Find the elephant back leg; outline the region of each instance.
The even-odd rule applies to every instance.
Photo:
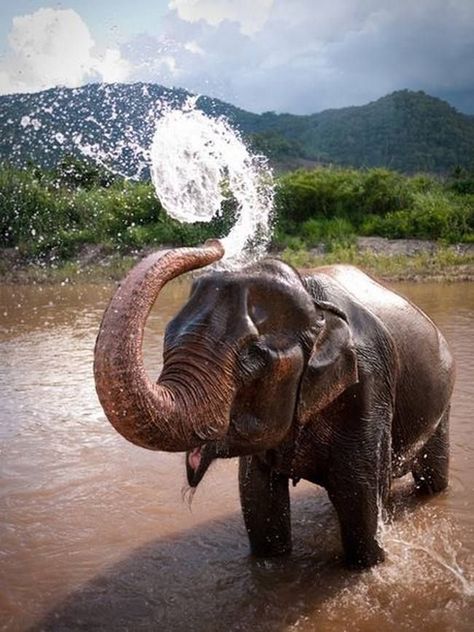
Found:
[[[239,464],[239,483],[240,497],[244,520],[248,535],[252,554],[261,557],[281,555],[291,551],[291,533],[290,504],[288,478],[278,473],[256,456],[240,457]]]
[[[412,471],[416,486],[420,493],[429,494],[434,494],[443,491],[448,485],[449,455],[449,414],[450,410],[448,406],[434,433],[423,447],[415,461]]]

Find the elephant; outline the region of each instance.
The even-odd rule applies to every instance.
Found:
[[[291,552],[289,483],[303,479],[325,488],[337,514],[345,560],[350,567],[367,568],[385,560],[377,532],[392,480],[411,472],[420,493],[435,494],[448,486],[450,400],[454,381],[454,362],[445,338],[427,315],[409,301],[349,264],[320,267],[306,277],[279,259],[263,259],[236,270],[210,270],[194,277],[188,301],[167,325],[163,345],[163,367],[157,382],[152,382],[145,371],[142,352],[143,331],[149,311],[164,284],[183,273],[201,268],[221,259],[225,251],[219,240],[210,240],[198,248],[178,248],[149,255],[129,272],[106,309],[96,342],[94,366],[97,393],[106,415],[117,431],[134,444],[153,450],[185,452],[188,483],[197,487],[213,459],[239,457],[239,498],[253,556],[279,556]]]

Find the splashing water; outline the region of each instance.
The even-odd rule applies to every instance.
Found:
[[[269,223],[273,205],[273,187],[271,170],[263,157],[251,154],[238,135],[224,119],[212,119],[194,108],[195,100],[188,102],[189,109],[173,110],[167,113],[158,121],[150,152],[151,176],[158,198],[169,215],[182,222],[208,221],[220,214],[226,188],[237,201],[236,221],[228,236],[223,239],[226,260],[239,261],[243,252],[252,246],[252,253],[258,256],[264,253],[270,237]]]
[[[29,115],[15,116],[10,112],[12,126],[22,131],[11,140],[10,152],[13,160],[21,160],[22,155],[39,153],[42,162],[48,163],[54,156],[79,153],[119,176],[134,180],[141,180],[151,175],[158,198],[169,215],[183,222],[208,221],[222,212],[222,203],[229,198],[235,205],[235,223],[228,236],[223,239],[227,262],[239,264],[242,259],[264,254],[269,238],[274,193],[272,172],[265,157],[251,154],[240,136],[225,119],[208,116],[196,107],[199,97],[191,97],[148,84],[136,84],[125,88],[118,86],[88,86],[76,89],[59,89],[41,93],[35,106],[29,109],[28,95],[19,99]],[[217,105],[210,102],[209,109],[219,111]],[[5,116],[0,115],[0,122],[4,123]]]
[[[122,139],[113,146],[104,148],[98,143],[88,143],[76,138],[74,142],[83,155],[122,177],[139,180],[149,168],[156,194],[166,212],[177,221],[188,223],[209,221],[221,213],[223,203],[231,193],[236,203],[236,221],[228,236],[222,239],[225,250],[224,260],[229,264],[241,264],[244,253],[247,263],[249,256],[257,258],[265,253],[270,238],[274,196],[273,174],[266,157],[251,153],[240,136],[223,117],[213,118],[195,107],[199,97],[187,97],[186,102],[172,106],[165,101],[159,101],[146,113],[146,127],[155,126],[151,146],[145,146],[131,127],[125,129]],[[132,157],[135,171],[128,175],[123,166],[124,156]]]
[[[378,507],[377,541],[382,548],[390,551],[389,555],[397,561],[393,566],[397,575],[405,564],[413,565],[416,556],[420,554],[429,558],[453,577],[458,583],[463,594],[469,597],[474,596],[474,581],[468,577],[459,564],[457,558],[457,550],[460,546],[454,535],[452,526],[449,521],[443,520],[438,516],[434,517],[438,524],[438,528],[435,533],[425,524],[421,520],[421,525],[415,526],[412,522],[404,525],[394,523],[386,516],[379,498]],[[390,564],[386,564],[384,569],[375,568],[371,571],[380,579],[386,578]],[[427,508],[426,512],[432,522],[433,516]],[[409,533],[403,533],[404,529]]]

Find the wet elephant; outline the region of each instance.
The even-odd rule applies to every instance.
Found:
[[[151,382],[144,369],[142,354],[143,331],[147,316],[163,284],[180,274],[210,264],[223,256],[221,243],[213,241],[200,248],[184,248],[151,255],[138,264],[122,282],[105,313],[95,348],[95,377],[99,399],[111,424],[129,441],[149,449],[185,452],[189,484],[196,487],[213,459],[240,456],[239,479],[241,503],[252,552],[260,556],[282,555],[291,549],[289,482],[302,478],[325,487],[338,515],[347,564],[366,568],[383,560],[384,554],[377,540],[377,523],[393,478],[411,472],[419,489],[430,494],[445,489],[448,479],[448,416],[454,377],[453,361],[446,342],[437,327],[421,310],[352,266],[322,266],[310,276],[300,276],[293,268],[277,260],[264,260],[237,271],[211,271],[195,279],[188,301],[167,326],[164,342],[163,368],[157,383]]]

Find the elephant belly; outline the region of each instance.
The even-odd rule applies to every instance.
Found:
[[[359,270],[350,266],[332,266],[327,273],[355,300],[378,319],[388,333],[393,344],[397,369],[392,432],[392,448],[395,461],[414,459],[415,455],[433,433],[449,403],[452,393],[454,378],[454,363],[446,341],[436,326],[427,315],[405,298],[382,286]],[[371,334],[366,324],[358,334],[370,345]]]
[[[454,377],[453,361],[443,337],[437,330],[432,329],[427,331],[418,344],[407,337],[400,336],[397,342],[400,358],[400,372],[396,389],[395,408],[392,430],[392,448],[395,459],[412,459],[431,436],[449,405],[453,387]]]

